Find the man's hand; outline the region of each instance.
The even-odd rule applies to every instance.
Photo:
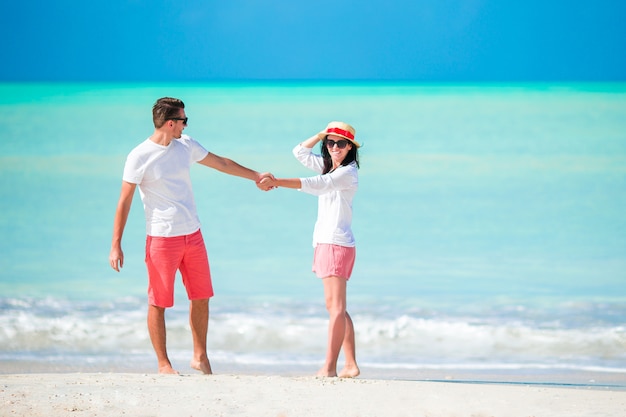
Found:
[[[110,264],[111,267],[118,272],[120,272],[120,268],[123,267],[124,260],[124,256],[123,251],[119,248],[112,248],[110,254],[109,258]]]
[[[260,175],[260,179],[256,182],[257,187],[261,190],[264,191],[268,191],[274,188],[276,188],[273,183],[275,181],[275,177],[270,173],[264,173]]]

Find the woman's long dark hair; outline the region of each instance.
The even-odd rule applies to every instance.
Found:
[[[327,147],[326,144],[327,136],[321,143],[321,154],[324,161],[324,165],[323,174],[329,173],[332,169],[332,159]],[[350,142],[351,148],[344,159],[341,163],[342,166],[345,166],[349,164],[354,161],[359,169],[360,168],[358,157],[358,151],[357,147],[354,143]]]

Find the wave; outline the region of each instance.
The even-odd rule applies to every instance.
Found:
[[[564,326],[556,321],[533,321],[492,315],[436,315],[404,310],[377,312],[373,305],[364,310],[353,312],[360,361],[374,368],[427,369],[431,368],[514,369],[521,366],[538,369],[542,367],[616,372],[626,370],[626,329],[623,325],[588,323],[578,327]],[[145,301],[130,298],[109,302],[78,302],[48,298],[44,299],[0,299],[0,361],[20,360],[77,361],[96,363],[103,361],[140,362],[153,356],[145,321]],[[232,304],[225,308],[212,308],[209,333],[209,347],[212,357],[232,363],[266,365],[300,365],[317,363],[325,350],[327,325],[325,312],[317,306],[295,302],[291,303],[262,303]],[[168,345],[173,357],[188,355],[192,345],[186,307],[179,307],[167,311]]]

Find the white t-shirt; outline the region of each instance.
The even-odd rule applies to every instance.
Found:
[[[345,166],[341,166],[329,173],[306,178],[300,178],[302,185],[300,191],[318,196],[318,215],[313,234],[313,247],[319,243],[332,244],[349,247],[355,247],[355,240],[351,229],[352,215],[352,202],[358,187],[358,168],[355,161]],[[321,174],[324,166],[322,156],[312,153],[312,149],[297,145],[293,150],[294,155],[304,166]]]
[[[209,153],[205,148],[187,135],[182,135],[180,139],[175,139],[167,146],[159,145],[148,139],[143,142],[131,151],[127,158],[123,175],[123,180],[138,185],[145,212],[147,234],[151,236],[167,237],[187,235],[195,232],[201,227],[193,195],[190,173],[191,165],[203,159]]]

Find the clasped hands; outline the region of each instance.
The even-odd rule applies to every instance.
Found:
[[[276,179],[273,174],[269,173],[264,173],[260,175],[260,179],[256,182],[257,187],[261,190],[264,191],[268,191],[272,189],[277,188],[274,184],[274,183]]]

